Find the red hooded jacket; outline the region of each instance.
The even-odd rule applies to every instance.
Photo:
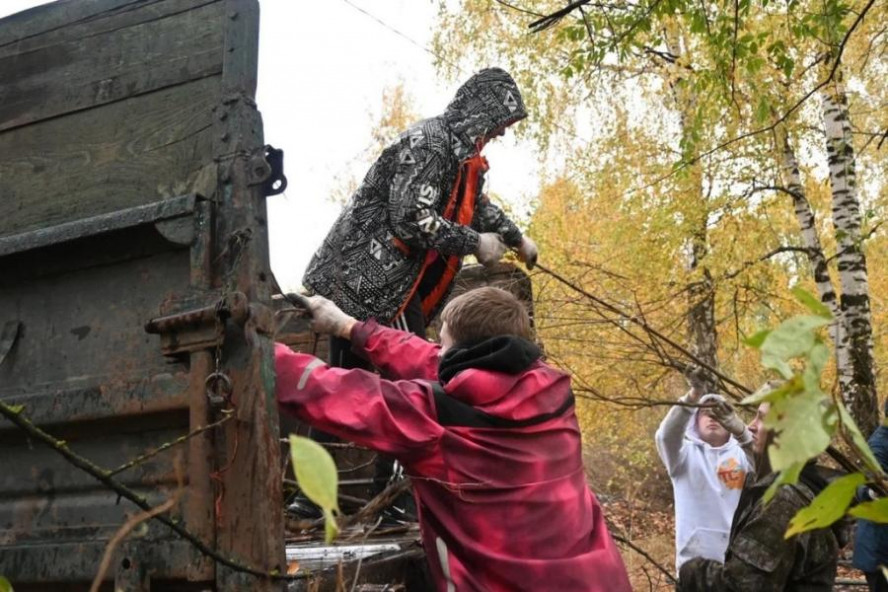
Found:
[[[440,347],[421,338],[370,322],[356,324],[351,335],[354,350],[364,354],[386,378],[366,371],[331,368],[311,355],[295,353],[279,343],[276,347],[277,398],[281,408],[317,428],[392,456],[403,465],[413,482],[424,546],[439,591],[491,591],[529,590],[627,592],[631,589],[622,559],[608,531],[599,504],[586,484],[581,455],[581,437],[574,409],[569,376],[542,363],[537,354],[526,358],[523,370],[513,373],[463,366],[448,374],[442,390],[437,384]],[[496,337],[506,349],[523,339]]]

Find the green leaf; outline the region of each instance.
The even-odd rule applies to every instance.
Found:
[[[781,357],[769,352],[765,352],[762,356],[762,365],[767,368],[777,371],[781,378],[788,380],[794,375],[792,369]]]
[[[324,509],[325,527],[325,541],[329,544],[337,537],[340,531],[334,514],[331,510]]]
[[[849,515],[874,522],[883,524],[888,523],[888,498],[880,498],[873,501],[861,503],[849,510]]]
[[[792,383],[787,382],[775,388],[767,383],[741,401],[741,405],[756,405],[766,401],[770,401],[779,399],[785,396],[788,391],[793,387]]]
[[[770,334],[771,330],[762,330],[747,338],[743,340],[745,344],[758,350],[762,345],[766,337]]]
[[[793,536],[810,530],[827,527],[843,517],[854,496],[857,487],[866,482],[866,477],[860,473],[853,473],[837,479],[831,483],[818,494],[808,506],[799,510],[791,520],[788,528],[784,536],[788,539]]]
[[[7,578],[0,576],[0,592],[13,592],[13,588],[11,584]]]
[[[303,493],[323,510],[326,524],[325,531],[328,537],[334,536],[338,531],[335,521],[334,512],[339,513],[337,489],[338,485],[338,474],[334,461],[328,452],[320,445],[311,439],[294,435],[289,436],[291,457],[297,482]]]
[[[816,394],[802,393],[771,400],[771,408],[764,423],[778,434],[773,445],[768,450],[771,463],[774,470],[782,471],[817,456],[825,450],[829,444],[835,428],[834,422],[830,422],[823,412],[823,397]]]
[[[17,415],[22,413],[25,409],[24,405],[18,404],[14,405],[6,405],[7,408],[12,414]],[[0,592],[3,592],[1,588]]]
[[[808,355],[809,359],[809,366],[813,368],[818,375],[821,374],[823,369],[830,359],[831,353],[830,349],[822,341],[818,340],[814,347],[810,350]]]
[[[816,339],[816,330],[830,323],[830,320],[821,316],[807,315],[798,315],[783,322],[768,335],[764,341],[761,348],[764,354],[768,354],[778,359],[785,360],[805,354],[814,346]]]
[[[767,121],[770,116],[770,103],[765,95],[760,96],[755,109],[755,118],[758,123],[763,123]]]
[[[871,471],[875,474],[884,474],[880,464],[875,457],[866,440],[842,402],[838,399],[835,404],[843,428],[851,438],[852,443],[858,450],[865,463],[867,469]]]
[[[792,291],[796,298],[814,314],[832,320],[832,314],[829,308],[814,296],[805,290],[799,287],[794,287]]]
[[[763,497],[765,503],[768,503],[776,493],[780,486],[787,484],[795,484],[798,480],[801,472],[805,464],[804,462],[800,462],[781,472],[772,484],[767,489]]]

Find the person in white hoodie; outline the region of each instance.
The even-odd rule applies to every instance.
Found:
[[[701,557],[722,561],[728,545],[732,521],[747,474],[753,471],[752,451],[753,437],[747,428],[724,398],[716,394],[704,394],[706,388],[699,371],[689,372],[690,391],[680,398],[678,404],[672,407],[657,430],[655,438],[658,452],[667,470],[673,486],[675,505],[675,519],[676,573],[685,561],[695,557]]]

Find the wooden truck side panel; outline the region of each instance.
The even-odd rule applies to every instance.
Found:
[[[266,573],[284,566],[279,450],[271,349],[270,279],[263,184],[272,172],[264,157],[261,120],[254,101],[258,36],[257,0],[62,0],[0,20],[0,330],[14,336],[0,365],[0,402],[23,406],[23,416],[104,470],[111,470],[214,421],[232,418],[113,476],[153,506],[181,495],[170,515],[218,554]],[[86,589],[96,572],[107,542],[127,519],[143,511],[0,418],[0,570],[20,590]],[[127,538],[106,577],[129,590],[280,590],[284,584],[221,567],[162,525],[152,521],[141,536]],[[228,402],[213,408],[207,398],[207,377],[218,371],[234,385]]]

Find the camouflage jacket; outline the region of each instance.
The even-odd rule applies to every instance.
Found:
[[[745,488],[737,509],[731,531],[731,537],[724,563],[697,557],[687,562],[680,569],[678,592],[722,591],[727,592],[767,592],[786,591],[807,592],[832,591],[840,546],[838,530],[824,529],[806,532],[786,540],[784,534],[791,519],[798,510],[808,505],[826,484],[816,473],[812,464],[796,485],[782,486],[768,505],[763,502],[764,492],[777,477],[772,473]]]
[[[522,234],[499,208],[481,195],[483,172],[477,180],[472,223],[464,226],[445,216],[445,209],[456,185],[460,185],[460,171],[472,156],[477,155],[484,137],[528,116],[518,87],[509,74],[499,68],[488,68],[476,74],[460,87],[444,114],[416,123],[384,150],[342,212],[308,266],[302,283],[310,290],[334,301],[343,311],[361,320],[374,317],[382,322],[390,322],[415,289],[429,250],[457,258],[477,251],[479,231],[499,233],[507,245],[515,247],[521,243]]]

